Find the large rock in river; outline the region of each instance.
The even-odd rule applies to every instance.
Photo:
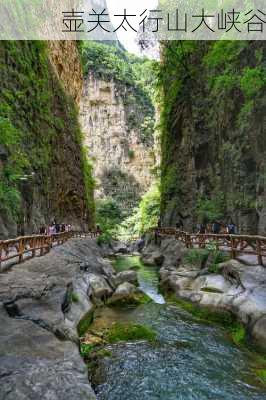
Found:
[[[136,285],[138,284],[138,280],[136,271],[132,270],[129,270],[118,273],[114,278],[113,277],[116,286],[117,286],[123,283],[128,282],[134,285]]]
[[[96,400],[95,395],[88,380],[87,369],[80,355],[77,343],[78,337],[76,330],[78,323],[85,314],[92,311],[94,306],[89,297],[90,292],[96,296],[111,295],[113,291],[108,282],[112,275],[112,268],[101,256],[100,250],[94,240],[86,239],[71,239],[63,245],[54,247],[49,254],[42,257],[37,257],[14,267],[6,272],[0,274],[0,400]]]

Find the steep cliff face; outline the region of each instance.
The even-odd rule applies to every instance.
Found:
[[[137,78],[140,74],[137,68],[143,68],[145,62],[131,56],[118,46],[114,47],[96,43],[92,43],[86,46],[83,54],[85,75],[83,91],[80,107],[80,119],[85,138],[85,142],[89,156],[93,160],[96,189],[95,193],[97,198],[105,198],[112,197],[124,211],[128,212],[137,205],[141,197],[149,188],[153,180],[152,169],[154,165],[154,142],[153,133],[155,114],[149,93],[144,90],[142,82],[137,82]]]
[[[64,54],[65,48],[70,54],[74,48],[74,43],[50,43],[51,53],[45,42],[2,42],[0,46],[1,92],[0,125],[0,141],[2,152],[0,166],[1,179],[0,184],[0,238],[8,237],[23,233],[36,232],[42,223],[49,223],[55,218],[60,222],[68,222],[79,228],[93,222],[93,194],[91,176],[91,169],[86,160],[82,147],[82,137],[78,120],[78,112],[72,96],[78,101],[81,83],[80,73],[81,69],[75,52],[72,58],[66,59]],[[68,73],[72,76],[72,81],[67,77]]]
[[[187,229],[191,230],[198,221],[220,219],[227,222],[231,217],[237,225],[240,232],[266,234],[266,183],[265,176],[266,170],[265,113],[266,102],[265,55],[266,47],[264,42],[230,42],[222,41],[217,43],[199,42],[172,42],[164,45],[162,51],[162,63],[161,78],[163,100],[162,106],[162,212],[163,220],[166,225],[173,224],[181,217]]]
[[[94,173],[97,180],[96,196],[99,198],[108,197],[114,197],[125,207],[131,207],[136,205],[140,197],[149,187],[152,181],[151,169],[154,165],[153,142],[150,140],[145,142],[137,126],[130,127],[128,123],[128,117],[137,112],[136,108],[134,104],[130,106],[125,105],[124,97],[132,96],[130,90],[125,87],[117,87],[114,81],[108,81],[95,77],[91,72],[85,81],[80,110],[80,116],[82,128],[85,135],[85,143],[87,147],[89,156],[93,161],[94,165]]]
[[[83,77],[79,51],[78,52],[77,42],[73,41],[47,41],[48,49],[48,56],[51,63],[53,67],[60,82],[61,82],[66,93],[76,101],[77,105],[80,101],[83,85]]]

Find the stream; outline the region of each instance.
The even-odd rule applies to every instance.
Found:
[[[157,268],[143,265],[137,257],[121,256],[116,260],[116,268],[120,271],[134,265],[138,265],[138,277],[141,290],[152,298],[152,302],[133,308],[103,307],[96,312],[94,325],[98,328],[100,326],[107,326],[113,322],[132,322],[150,326],[157,334],[158,341],[154,344],[143,341],[133,342],[122,342],[106,346],[106,350],[110,352],[110,355],[99,359],[92,376],[95,391],[99,400],[190,400],[220,400],[266,400],[266,388],[261,384],[253,371],[247,351],[241,349],[234,345],[223,328],[201,322],[179,306],[166,302],[163,296],[158,292],[158,273]]]

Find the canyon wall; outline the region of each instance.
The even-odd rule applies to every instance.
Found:
[[[79,104],[81,98],[83,85],[83,77],[82,68],[81,64],[79,50],[78,52],[77,42],[73,41],[47,41],[48,49],[48,56],[51,63],[54,69],[59,80],[63,86],[65,92],[74,99],[77,104]]]
[[[75,42],[8,42],[0,43],[1,97],[0,120],[0,176],[0,238],[6,238],[20,234],[37,232],[41,224],[51,223],[54,218],[60,223],[71,223],[74,227],[84,229],[89,225],[93,225],[93,184],[91,178],[91,167],[87,162],[83,149],[82,136],[78,120],[78,111],[76,103],[80,100],[82,84],[82,70]]]
[[[162,200],[161,204],[162,220],[165,225],[173,225],[181,218],[187,230],[195,229],[198,222],[210,222],[216,218],[226,223],[232,218],[239,232],[266,235],[266,143],[265,139],[266,115],[266,89],[265,70],[266,42],[238,42],[221,41],[216,43],[200,42],[169,42],[162,46],[161,94],[162,160]]]
[[[128,210],[137,205],[140,198],[149,188],[153,180],[152,170],[155,161],[153,136],[145,137],[143,133],[146,118],[145,111],[138,102],[136,94],[130,86],[116,83],[113,79],[108,80],[100,77],[90,72],[85,79],[82,98],[80,106],[80,119],[85,138],[85,142],[89,156],[93,161],[96,184],[95,194],[97,198],[111,197],[116,200],[124,210]]]

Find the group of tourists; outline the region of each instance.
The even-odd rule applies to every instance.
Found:
[[[72,230],[72,226],[69,224],[59,224],[54,221],[49,225],[48,226],[42,225],[39,230],[39,234],[42,235],[47,235],[51,236],[51,235],[59,233],[68,232]]]
[[[237,230],[236,226],[232,220],[232,218],[227,225],[222,222],[217,220],[215,220],[210,224],[206,224],[202,223],[197,225],[197,233],[200,234],[209,234],[207,233],[216,234],[228,234],[232,235],[237,234]]]
[[[226,224],[222,222],[214,219],[212,223],[199,223],[194,230],[198,234],[228,234],[232,235],[237,234],[237,228],[232,219],[230,219],[229,223]],[[176,228],[181,231],[184,230],[184,225],[182,220],[180,219],[176,224]]]

